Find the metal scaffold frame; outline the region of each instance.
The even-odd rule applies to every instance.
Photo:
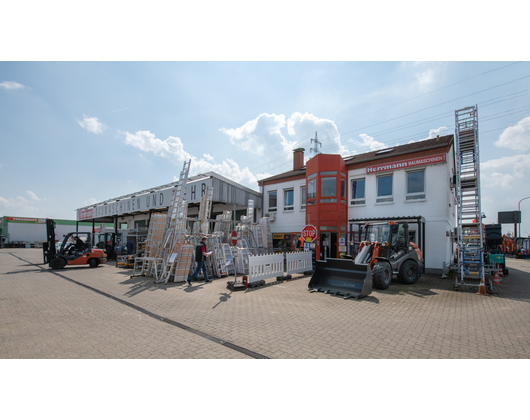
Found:
[[[480,168],[478,130],[478,111],[476,105],[455,111],[455,145],[454,149],[455,157],[456,187],[457,221],[457,247],[458,274],[455,278],[455,287],[456,291],[461,286],[485,286],[484,248],[485,240],[485,234],[482,222],[482,216],[480,190]]]

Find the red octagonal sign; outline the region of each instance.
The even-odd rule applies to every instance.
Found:
[[[316,239],[317,235],[317,228],[312,225],[306,225],[303,229],[301,233],[301,239],[305,242],[312,242]]]

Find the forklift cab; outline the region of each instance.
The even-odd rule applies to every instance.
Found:
[[[84,253],[91,251],[91,233],[86,232],[72,232],[67,234],[64,239],[59,250],[59,254],[69,257],[72,256],[78,256]]]

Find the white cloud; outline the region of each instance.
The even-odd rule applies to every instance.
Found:
[[[429,132],[429,134],[428,139],[435,138],[438,136],[444,136],[450,134],[448,128],[444,126],[436,129],[431,129]]]
[[[498,147],[503,147],[508,148],[514,150],[525,151],[530,149],[530,116],[522,119],[515,125],[509,127],[503,131],[499,138],[494,144]]]
[[[485,186],[494,187],[501,187],[504,189],[512,189],[515,187],[520,187],[520,181],[527,179],[530,175],[530,154],[526,155],[522,154],[520,155],[504,157],[487,161],[481,164],[481,179]]]
[[[354,147],[359,148],[357,151],[352,151],[352,154],[362,153],[366,153],[368,150],[373,151],[384,149],[388,147],[385,143],[380,142],[376,140],[372,137],[364,133],[359,135],[360,139],[361,140],[355,139],[352,140]]]
[[[428,69],[428,70],[421,73],[416,73],[415,76],[417,80],[417,84],[422,91],[427,91],[432,84],[433,84],[435,79],[434,77],[434,73],[433,69]]]
[[[424,92],[428,92],[435,84],[438,76],[440,72],[444,71],[446,67],[446,63],[438,61],[416,61],[412,63],[406,62],[401,65],[407,69],[411,68],[414,73],[415,80],[414,85],[418,87],[420,91]]]
[[[263,113],[253,120],[247,122],[241,127],[233,129],[222,128],[219,130],[228,136],[232,144],[252,153],[260,155],[263,155],[266,148],[273,147],[279,142],[285,149],[289,144],[280,131],[285,125],[285,115],[280,115]]]
[[[328,119],[320,118],[308,113],[303,114],[297,112],[292,114],[287,123],[287,127],[289,135],[294,138],[294,142],[286,144],[285,151],[291,152],[292,149],[311,142],[309,141],[314,138],[316,132],[318,139],[322,144],[322,151],[331,154],[338,154],[345,155],[350,154],[348,150],[341,142],[340,134],[335,123]]]
[[[196,174],[213,171],[255,190],[257,189],[257,180],[262,178],[257,178],[247,167],[241,168],[233,159],[228,159],[220,163],[216,163],[213,157],[208,154],[203,155],[203,158],[197,158],[186,152],[180,138],[171,136],[164,140],[157,139],[154,134],[149,131],[139,131],[133,134],[125,131],[125,143],[146,152],[149,152],[161,157],[169,159],[174,162],[182,162],[191,159],[190,176]],[[179,180],[175,175],[173,181]]]
[[[0,209],[3,209],[3,213],[6,214],[11,211],[15,210],[17,212],[13,216],[27,217],[31,216],[35,216],[39,209],[36,207],[34,207],[32,202],[24,198],[19,196],[15,198],[5,198],[0,196]]]
[[[25,87],[25,86],[17,82],[11,81],[5,81],[0,83],[0,87],[4,88],[8,90],[15,90],[20,89]]]
[[[161,140],[155,137],[155,135],[149,131],[140,131],[133,133],[125,132],[125,143],[146,152],[150,152],[161,157],[175,159],[181,161],[189,160],[191,157],[184,149],[182,142],[180,138],[171,136],[165,140]]]
[[[90,117],[86,115],[84,115],[84,117],[82,121],[77,121],[80,126],[88,131],[93,133],[96,134],[102,134],[104,129],[106,128],[106,125],[100,122],[97,117]]]
[[[32,200],[37,201],[42,201],[34,192],[27,190],[26,192],[30,197]]]

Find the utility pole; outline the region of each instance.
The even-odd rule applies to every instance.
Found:
[[[315,139],[311,139],[311,143],[315,142],[315,148],[310,148],[310,153],[315,152],[315,154],[319,154],[320,153],[319,146],[322,146],[322,144],[319,140],[318,142],[317,132],[315,132]]]

